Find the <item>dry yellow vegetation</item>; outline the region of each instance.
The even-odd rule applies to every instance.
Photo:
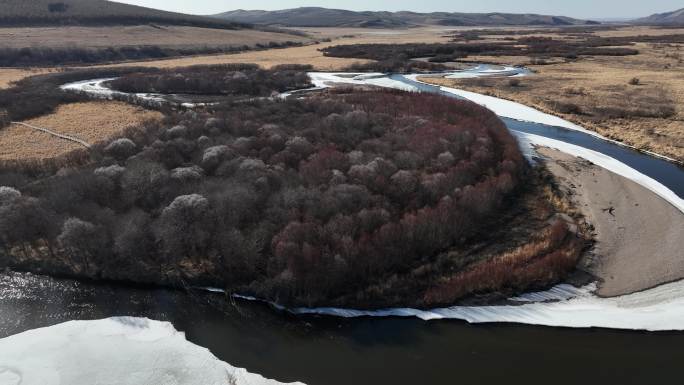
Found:
[[[139,124],[149,119],[161,119],[161,113],[147,110],[121,102],[111,101],[95,101],[89,102],[68,104],[60,106],[54,113],[23,122],[37,127],[46,128],[59,133],[73,136],[92,144],[107,140],[119,134],[125,129]],[[64,139],[20,125],[11,125],[0,130],[0,160],[21,160],[54,158],[83,147],[79,144]]]
[[[326,57],[319,50],[328,46],[345,44],[380,43],[447,42],[451,39],[447,36],[454,28],[425,27],[421,28],[390,30],[372,30],[360,28],[311,28],[303,30],[317,40],[331,40],[323,43],[288,48],[246,52],[234,54],[203,55],[187,57],[119,63],[99,67],[113,67],[138,66],[164,68],[170,68],[194,65],[203,65],[241,63],[254,63],[266,68],[282,64],[311,64],[316,70],[327,71],[339,71],[355,63],[367,62],[368,60]],[[61,27],[57,28],[34,28],[0,29],[0,38],[3,33],[21,35],[23,30],[25,43],[31,42],[39,46],[62,46],[66,43],[95,47],[106,45],[140,45],[144,43],[159,45],[181,45],[191,43],[183,37],[188,33],[195,46],[197,41],[223,42],[235,40],[223,35],[231,31],[214,31],[208,36],[196,34],[204,29],[188,27],[167,27],[178,33],[159,35],[163,32],[151,27],[121,27],[108,30],[104,28],[89,30],[85,27]],[[0,87],[2,87],[2,79],[7,78],[7,82],[19,80],[33,74],[20,69],[0,69]],[[83,42],[82,36],[89,36],[88,42]],[[57,36],[52,38],[48,35],[51,30]],[[300,40],[296,36],[292,36],[292,40]],[[265,34],[264,39],[272,38]],[[47,39],[44,44],[40,39]],[[258,42],[256,38],[252,43]]]
[[[165,68],[180,67],[194,65],[204,65],[238,63],[254,63],[266,68],[282,64],[311,64],[316,70],[325,71],[339,71],[355,63],[363,63],[369,60],[328,57],[324,56],[320,50],[333,45],[340,45],[374,43],[405,43],[424,42],[428,43],[437,42],[448,42],[448,29],[438,28],[423,28],[392,30],[373,30],[357,28],[312,28],[303,30],[318,40],[330,39],[332,41],[298,47],[257,51],[250,51],[236,54],[210,55],[159,60],[123,63],[115,66],[139,66]]]
[[[612,138],[644,150],[649,150],[684,161],[684,67],[682,63],[684,52],[681,46],[670,44],[640,44],[636,46],[640,51],[640,55],[616,57],[589,57],[571,61],[561,58],[546,58],[546,65],[537,65],[532,58],[515,56],[469,56],[467,62],[485,62],[501,64],[525,65],[538,73],[534,76],[521,80],[521,87],[509,87],[506,80],[496,79],[481,80],[433,79],[429,81],[514,100],[562,117]],[[378,43],[449,42],[450,32],[472,28],[424,27],[420,28],[389,30],[374,30],[355,28],[309,28],[304,31],[319,41],[330,39],[326,42],[298,47],[245,52],[236,54],[212,55],[122,63],[114,66],[141,66],[167,68],[206,64],[255,63],[266,68],[281,64],[312,64],[317,71],[337,71],[364,60],[323,56],[321,49],[332,45]],[[629,103],[642,103],[655,99],[674,107],[674,115],[667,117],[653,117],[599,118],[590,115],[593,108],[627,108]],[[625,27],[616,29],[595,31],[596,36],[613,37],[647,35],[654,36],[684,33],[684,29],[663,29],[648,27]],[[0,87],[6,86],[9,81],[17,80],[32,73],[17,69],[0,69]],[[141,38],[150,31],[132,28],[122,33]],[[571,34],[547,33],[542,36],[573,39]],[[507,35],[484,36],[488,42],[505,39]],[[567,106],[578,105],[579,113],[567,113]],[[639,78],[641,84],[637,86],[627,84],[634,78]],[[92,41],[108,40],[104,34]],[[518,31],[526,28],[514,28]]]
[[[0,68],[0,89],[9,87],[11,83],[22,79],[27,77],[41,74],[46,73],[53,70],[47,69],[26,69],[4,68]]]
[[[423,78],[424,81],[495,96],[515,101],[564,118],[606,136],[643,150],[652,151],[684,162],[684,49],[683,45],[639,43],[634,47],[640,51],[638,55],[617,57],[599,56],[570,61],[560,58],[550,58],[545,65],[532,65],[532,58],[518,57],[471,56],[467,59],[500,64],[525,65],[537,73],[521,80],[519,86],[511,86],[508,79],[451,79]],[[684,30],[664,30],[632,27],[613,31],[600,31],[596,35],[615,36],[658,35],[684,33]],[[638,84],[629,84],[638,79]]]

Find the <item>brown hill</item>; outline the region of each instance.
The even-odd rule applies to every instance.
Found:
[[[250,10],[237,10],[214,15],[214,17],[235,22],[249,23],[265,25],[276,25],[298,27],[371,27],[380,28],[405,27],[419,25],[470,26],[510,26],[533,25],[551,25],[555,26],[596,24],[596,22],[575,19],[567,17],[530,14],[487,13],[453,13],[445,12],[421,13],[404,11],[400,12],[359,12],[346,10],[315,7],[304,7],[300,8],[272,11]]]
[[[102,0],[0,0],[0,26],[31,26],[66,25],[136,25],[157,23],[167,25],[178,25],[213,28],[230,29],[241,29],[249,26],[233,22],[206,17],[169,12],[143,7]]]

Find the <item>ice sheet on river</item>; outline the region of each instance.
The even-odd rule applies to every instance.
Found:
[[[0,340],[0,385],[149,385],[158,384],[173,385],[276,385],[280,383],[232,366],[219,360],[206,349],[188,342],[182,332],[176,331],[170,323],[155,321],[144,318],[123,317],[91,321],[71,321],[51,327],[36,329],[5,338]]]
[[[346,84],[353,85],[372,85],[380,87],[392,88],[401,90],[414,92],[418,90],[416,87],[399,81],[388,78],[385,74],[379,73],[337,73],[315,72],[307,73],[315,87],[320,88],[326,88],[334,84],[342,85]]]
[[[348,318],[365,316],[382,317],[396,316],[401,317],[417,317],[424,320],[447,319],[459,319],[474,323],[518,323],[536,325],[581,328],[597,327],[621,329],[659,331],[676,330],[684,330],[684,281],[679,281],[641,292],[619,297],[599,298],[592,293],[595,288],[593,284],[582,288],[572,289],[567,285],[561,285],[546,292],[530,293],[511,299],[521,304],[490,306],[457,306],[428,310],[401,308],[371,311],[331,308],[299,308],[290,310],[297,314],[321,314]]]

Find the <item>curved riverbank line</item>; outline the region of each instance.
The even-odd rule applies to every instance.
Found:
[[[365,317],[416,317],[424,320],[457,319],[473,323],[511,322],[535,325],[578,328],[597,327],[621,329],[659,331],[684,330],[684,280],[667,283],[684,277],[684,262],[680,257],[680,250],[684,249],[684,239],[678,236],[684,229],[684,215],[681,209],[663,199],[654,191],[628,178],[642,175],[656,191],[659,183],[602,154],[539,136],[515,132],[524,146],[547,158],[550,169],[563,180],[566,187],[577,183],[573,193],[590,223],[595,225],[599,233],[596,253],[601,255],[594,264],[586,269],[603,281],[577,288],[564,283],[542,292],[528,293],[510,299],[511,305],[489,306],[458,306],[426,310],[403,308],[368,310],[337,308],[298,308],[290,309],[271,303],[276,308],[296,314],[315,314],[348,318]],[[257,300],[253,297],[235,296],[242,299]],[[598,295],[618,295],[610,298],[604,298]],[[620,176],[612,170],[626,174]],[[582,159],[573,153],[583,154]]]
[[[594,285],[588,285],[578,290],[573,298],[559,301],[526,302],[521,305],[479,306],[458,306],[429,310],[423,310],[407,308],[371,311],[330,308],[299,308],[289,310],[295,314],[311,314],[335,316],[347,318],[366,317],[415,317],[425,320],[452,319],[464,320],[470,323],[520,323],[532,325],[577,328],[589,328],[594,327],[631,330],[664,331],[680,331],[684,329],[684,280],[660,286],[646,291],[623,296],[610,298],[600,298],[593,294]],[[564,288],[552,288],[549,292],[530,293],[525,296],[547,297]]]
[[[656,180],[613,158],[601,153],[568,143],[538,135],[513,131],[516,135],[523,146],[540,146],[553,148],[567,154],[587,160],[605,169],[630,180],[650,190],[671,204],[681,212],[684,213],[684,199],[681,198],[671,190]]]
[[[560,183],[561,187],[580,209],[589,223],[594,227],[595,246],[585,259],[582,268],[601,279],[597,292],[599,296],[614,297],[649,289],[664,283],[684,279],[684,259],[682,255],[684,248],[684,213],[643,186],[625,177],[620,176],[599,165],[547,147],[541,147],[536,150],[546,158],[546,165]]]

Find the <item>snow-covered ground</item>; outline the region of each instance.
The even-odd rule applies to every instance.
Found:
[[[144,318],[121,317],[92,321],[72,321],[54,326],[32,330],[5,338],[0,340],[0,385],[208,385],[277,385],[281,383],[230,365],[218,359],[206,349],[186,341],[184,333],[176,331],[170,323],[155,321]]]

